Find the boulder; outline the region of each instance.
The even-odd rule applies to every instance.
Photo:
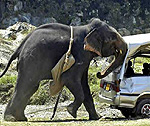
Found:
[[[145,30],[144,28],[145,33],[150,33],[150,28],[146,28]]]
[[[0,69],[4,69],[4,65],[5,67],[9,59],[12,54],[16,49],[28,33],[32,31],[34,28],[35,30],[35,26],[33,26],[27,23],[21,22],[19,22],[14,25],[9,27],[5,30],[0,30],[0,53],[1,51],[0,56]],[[11,65],[10,69],[8,69],[12,72],[10,73],[14,73],[11,71],[16,69],[16,61],[14,61]],[[14,72],[16,72],[15,70]]]
[[[14,7],[14,11],[21,11],[23,7],[23,5],[22,1],[17,1],[17,2]]]
[[[118,31],[122,36],[126,36],[130,35],[130,31],[125,28],[122,28],[118,29]]]
[[[57,23],[57,20],[55,18],[51,17],[52,18],[44,18],[42,22],[45,24],[50,23]]]
[[[133,28],[132,34],[142,34],[142,31],[139,29],[135,28],[134,30]]]
[[[80,17],[77,17],[73,18],[70,25],[73,26],[77,26],[81,25],[81,18]]]

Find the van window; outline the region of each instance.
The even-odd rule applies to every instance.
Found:
[[[144,57],[137,57],[132,59],[128,62],[132,62],[130,63],[128,63],[126,70],[125,76],[127,77],[136,76],[150,76],[150,58]],[[133,72],[132,71],[131,69],[133,69]],[[131,71],[128,71],[129,70]],[[133,73],[134,72],[134,75]]]

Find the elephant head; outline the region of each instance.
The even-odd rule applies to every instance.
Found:
[[[97,75],[98,78],[102,78],[106,76],[122,64],[127,51],[127,45],[121,36],[114,28],[103,22],[97,19],[98,20],[93,20],[90,27],[93,27],[90,29],[92,29],[89,33],[85,38],[85,42],[84,47],[85,50],[91,51],[102,57],[108,57],[114,54],[115,58],[111,64],[102,72],[100,74],[100,71]]]

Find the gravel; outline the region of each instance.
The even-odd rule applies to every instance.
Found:
[[[51,116],[52,116],[53,112],[54,105],[28,105],[25,110],[25,114],[29,121],[40,120],[50,120]],[[97,103],[95,104],[97,112],[103,119],[105,119],[124,118],[124,117],[119,110],[115,109],[111,109],[108,105]],[[70,102],[71,101],[66,101],[68,102],[59,103],[57,110],[57,111],[53,120],[57,120],[70,119],[75,119],[67,112],[66,107]],[[77,119],[88,119],[88,114],[83,105],[79,108],[77,115]],[[0,105],[0,120],[4,120],[3,119],[4,112],[6,105]]]

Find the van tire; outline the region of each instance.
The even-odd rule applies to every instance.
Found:
[[[121,110],[122,115],[126,117],[126,118],[135,117],[136,116],[134,112],[133,114],[133,110],[135,109],[127,108],[119,108],[120,112]]]
[[[129,118],[130,114],[130,113],[129,109],[125,108],[120,108],[120,110],[123,116],[126,116],[124,117]]]
[[[142,99],[142,101],[141,99],[137,105],[137,108],[135,114],[137,115],[135,116],[147,117],[145,118],[150,117],[150,99]]]
[[[130,115],[128,110],[122,109],[120,110],[123,116],[125,116],[125,118],[129,118],[129,114]]]

